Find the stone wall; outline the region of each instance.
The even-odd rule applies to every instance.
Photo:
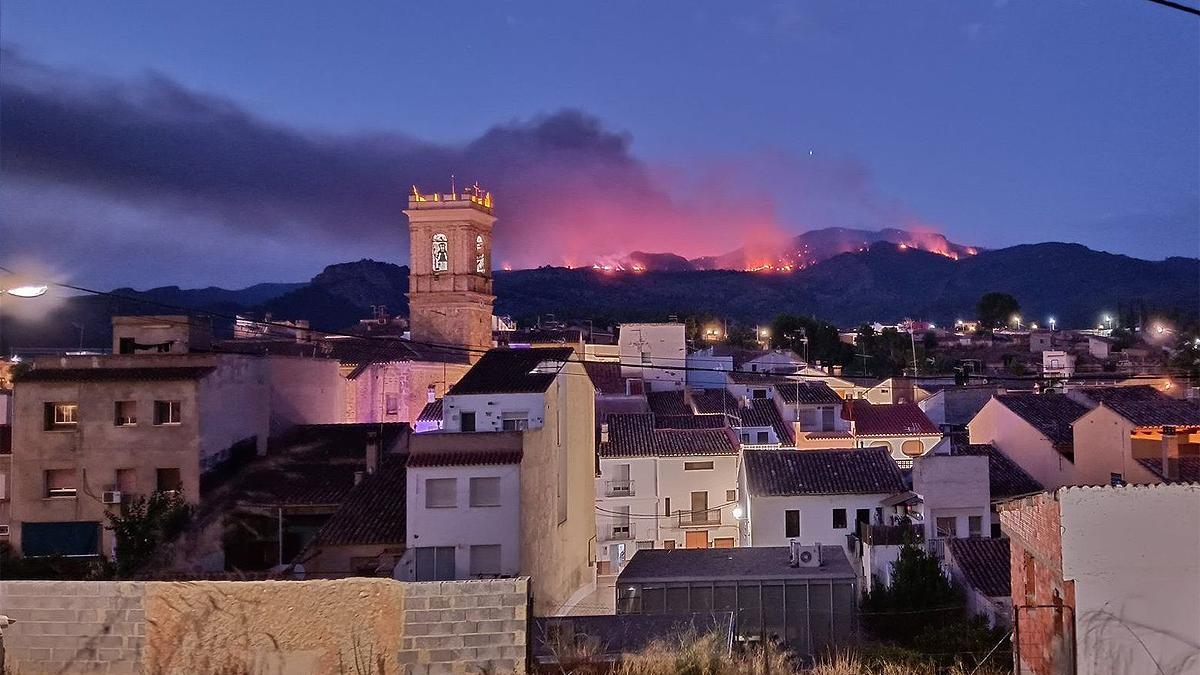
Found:
[[[344,673],[380,675],[391,674],[525,672],[529,595],[527,579],[408,583],[384,579],[358,578],[335,580],[242,582],[74,582],[0,581],[0,611],[17,622],[4,631],[7,668],[21,675],[49,673],[247,674],[262,675]]]

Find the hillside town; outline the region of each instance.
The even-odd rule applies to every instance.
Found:
[[[884,645],[934,661],[1024,673],[1198,673],[1200,668],[1200,400],[1195,371],[1174,366],[1187,343],[1165,320],[1127,327],[1112,317],[1074,329],[1015,315],[1006,297],[982,298],[979,313],[941,328],[919,320],[833,331],[823,347],[810,323],[731,327],[717,317],[671,317],[604,327],[550,318],[527,326],[493,314],[493,195],[477,186],[453,193],[411,192],[406,211],[411,251],[407,317],[367,317],[357,330],[313,330],[302,317],[237,317],[154,308],[111,317],[111,349],[5,349],[0,384],[0,662],[11,672],[200,672],[234,651],[251,664],[236,672],[339,672],[332,664],[356,659],[361,672],[603,672],[654,641],[693,631],[734,654],[776,649],[803,667],[842,651]],[[909,346],[892,377],[871,377],[869,338]],[[25,279],[6,302],[36,303],[46,287]],[[850,350],[848,363],[821,362],[817,348]]]

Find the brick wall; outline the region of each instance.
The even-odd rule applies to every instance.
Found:
[[[1074,583],[1063,580],[1060,506],[1055,494],[1043,494],[1002,505],[999,510],[1002,529],[1010,537],[1012,598],[1015,611],[1014,658],[1019,659],[1023,672],[1039,675],[1055,675],[1073,673],[1074,645]]]
[[[412,583],[362,578],[295,582],[0,582],[0,611],[18,622],[5,630],[6,666],[22,675],[49,673],[117,673],[190,674],[244,672],[258,675],[357,672],[422,674],[525,671],[528,606],[528,579]]]

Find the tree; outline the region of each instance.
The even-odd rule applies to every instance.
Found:
[[[853,357],[854,351],[853,347],[841,341],[838,329],[832,325],[814,318],[792,315],[780,315],[775,318],[770,327],[771,342],[773,346],[790,350],[811,362],[819,361],[823,364],[847,365]]]
[[[928,628],[962,620],[966,615],[963,595],[942,572],[939,560],[916,546],[905,544],[893,566],[891,584],[887,586],[877,585],[866,596],[863,603],[864,622],[870,631],[878,637],[911,645],[916,637]]]
[[[148,496],[139,496],[123,504],[121,513],[106,513],[109,523],[107,529],[114,532],[116,540],[116,572],[119,577],[129,577],[145,566],[160,546],[171,541],[182,532],[191,518],[192,506],[186,502],[181,491],[157,491]]]
[[[1014,315],[1018,314],[1020,310],[1019,302],[1011,295],[998,292],[990,292],[982,296],[977,306],[978,319],[983,327],[992,329],[1006,325]]]

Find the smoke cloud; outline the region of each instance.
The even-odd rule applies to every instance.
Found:
[[[646,164],[630,152],[631,137],[611,130],[585,111],[567,110],[497,125],[462,145],[435,144],[394,132],[342,135],[290,128],[255,115],[229,100],[195,91],[157,74],[130,81],[105,80],[47,66],[7,49],[0,56],[0,176],[0,259],[33,258],[91,283],[144,285],[161,283],[237,285],[269,280],[301,280],[328,264],[366,256],[402,263],[407,262],[407,236],[402,213],[411,184],[428,191],[448,191],[451,173],[461,186],[476,181],[495,194],[498,216],[494,259],[497,265],[582,264],[636,250],[667,251],[690,257],[717,254],[816,227],[911,225],[920,220],[875,192],[869,173],[857,162],[813,160],[763,152],[751,158],[714,160],[685,168]]]

